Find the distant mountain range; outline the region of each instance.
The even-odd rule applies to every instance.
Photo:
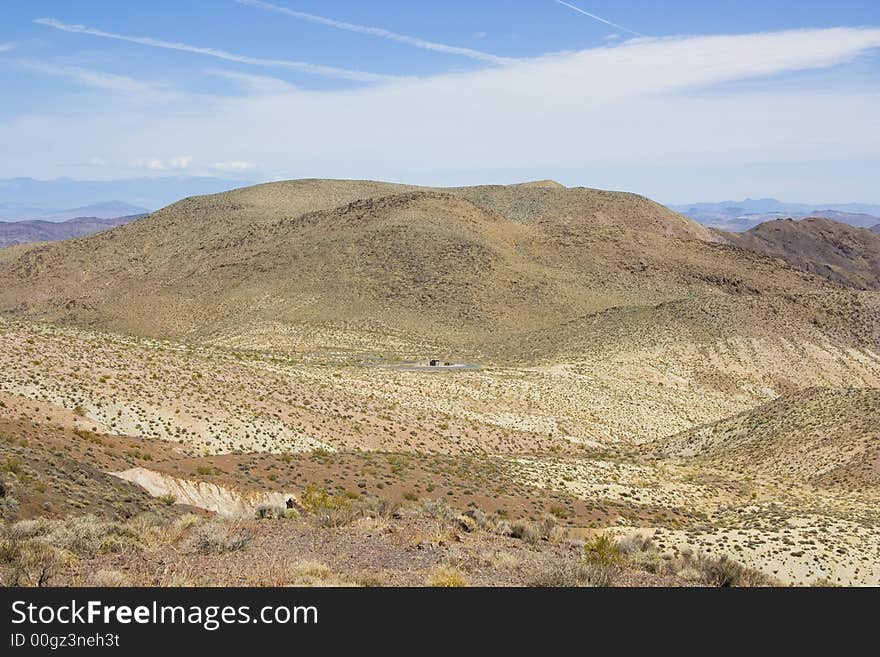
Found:
[[[863,228],[870,228],[880,223],[880,205],[856,203],[810,205],[806,204],[781,202],[775,199],[747,199],[743,201],[726,201],[715,203],[699,203],[669,206],[675,210],[707,226],[735,232],[746,231],[764,222],[787,218],[800,219],[811,217],[821,217]]]
[[[84,216],[64,221],[54,221],[32,220],[13,222],[0,222],[0,248],[33,242],[57,241],[85,236],[134,221],[146,215],[144,214],[131,215],[112,218],[105,218],[93,216]]]
[[[202,177],[176,176],[178,177],[141,178],[101,181],[83,181],[64,178],[46,181],[29,178],[0,179],[0,221],[42,220],[47,221],[62,221],[79,217],[111,218],[139,214],[158,209],[185,197],[216,193],[251,184],[247,181]]]

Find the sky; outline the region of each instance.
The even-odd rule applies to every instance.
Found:
[[[3,0],[0,10],[0,178],[22,177],[103,180],[149,176],[213,176],[251,181],[312,177],[376,179],[430,185],[488,184],[552,178],[565,184],[634,191],[667,203],[767,197],[803,202],[880,202],[880,2],[876,0],[743,0],[723,3],[698,0],[371,0],[159,0],[112,3],[101,0]]]

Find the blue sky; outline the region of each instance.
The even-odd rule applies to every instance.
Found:
[[[564,183],[636,191],[669,203],[711,199],[770,196],[806,202],[880,201],[880,4],[877,0],[732,2],[620,0],[321,1],[189,0],[114,3],[86,0],[4,0],[0,15],[0,144],[0,177],[105,179],[170,175],[212,175],[258,181],[294,177],[358,177],[428,184],[500,183],[552,177]]]

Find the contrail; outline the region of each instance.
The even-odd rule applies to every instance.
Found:
[[[588,12],[582,9],[562,0],[554,0],[558,3],[584,15],[615,28],[640,37],[644,37],[645,35],[607,20],[596,15]]]
[[[303,12],[293,10],[261,0],[235,0],[240,4],[250,6],[339,29],[377,37],[409,45],[426,50],[463,56],[473,59],[498,64],[509,64],[516,60],[468,48],[448,45],[429,41],[415,37],[401,34],[382,28],[350,23]]]
[[[313,64],[299,61],[267,59],[235,54],[222,50],[160,40],[147,37],[137,37],[113,33],[81,25],[69,25],[52,18],[40,18],[33,22],[63,31],[124,41],[154,47],[200,54],[235,62],[260,66],[290,69],[313,75],[364,82],[375,82],[401,79],[397,77]]]

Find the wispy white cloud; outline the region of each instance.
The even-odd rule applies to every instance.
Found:
[[[135,167],[145,168],[152,171],[177,171],[189,169],[194,159],[192,156],[176,156],[166,160],[158,158],[152,158],[135,162]]]
[[[225,161],[223,162],[217,162],[212,165],[212,168],[218,171],[230,173],[239,173],[254,169],[257,165],[253,163],[245,161]]]
[[[12,43],[0,43],[0,52],[7,52],[13,50],[16,46],[16,44]]]
[[[318,76],[364,82],[377,82],[395,79],[391,76],[315,64],[299,61],[271,59],[235,54],[223,50],[161,40],[150,37],[140,37],[109,32],[81,25],[66,24],[53,18],[41,18],[34,21],[39,24],[66,32],[88,35],[134,43],[153,47],[193,53],[245,64],[266,67],[281,68]]]
[[[677,164],[698,169],[716,163],[875,160],[880,149],[880,93],[875,86],[850,80],[845,84],[810,88],[808,75],[781,86],[764,79],[759,86],[719,84],[844,65],[880,47],[880,29],[843,28],[759,34],[633,40],[619,46],[563,53],[475,71],[404,80],[341,90],[283,90],[252,87],[249,94],[232,97],[192,96],[162,112],[128,103],[110,103],[97,115],[93,107],[53,109],[0,122],[0,143],[15,157],[0,158],[0,177],[36,172],[46,175],[73,175],[77,171],[52,169],[42,154],[51,149],[54,162],[73,161],[82,152],[99,152],[111,162],[130,161],[133,153],[145,153],[165,166],[182,152],[194,154],[189,171],[211,173],[211,163],[250,162],[271,177],[342,177],[402,179],[427,182],[450,178],[452,172],[470,171],[476,183],[489,171],[508,169],[554,170],[638,166],[665,170]]]
[[[615,28],[636,36],[641,37],[646,36],[642,34],[605,19],[595,14],[586,11],[574,5],[562,0],[555,0],[557,3],[569,8],[581,14],[589,17],[595,20]]]
[[[80,85],[118,92],[136,93],[157,91],[159,87],[150,83],[142,82],[126,76],[88,69],[76,66],[62,65],[49,62],[29,60],[20,60],[16,63],[23,68],[49,75],[66,78]]]
[[[260,0],[235,0],[240,4],[254,7],[342,30],[373,36],[430,51],[467,57],[473,59],[498,64],[508,64],[516,60],[464,47],[460,47],[431,41],[390,31],[384,28],[355,24],[295,10]]]
[[[208,71],[212,74],[219,76],[228,80],[246,91],[257,94],[272,94],[287,93],[295,91],[298,87],[283,80],[273,77],[256,75],[224,70],[215,70]]]

